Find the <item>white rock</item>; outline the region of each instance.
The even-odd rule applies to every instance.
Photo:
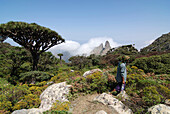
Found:
[[[131,109],[130,109],[122,103],[122,102],[115,98],[111,95],[104,93],[100,95],[95,98],[94,97],[94,101],[97,101],[104,104],[104,105],[108,105],[111,109],[112,107],[114,111],[115,110],[118,114],[132,114],[133,113]]]
[[[51,82],[47,82],[47,85],[50,85],[54,83],[52,80]]]
[[[98,71],[101,72],[103,72],[99,69],[92,69],[94,70],[86,71],[83,75],[83,77],[85,77],[94,73]]]
[[[103,110],[96,112],[96,114],[108,114]]]
[[[170,106],[164,105],[165,104],[161,104],[153,106],[152,107],[148,109],[148,112],[152,114],[170,114]]]
[[[33,108],[31,109],[23,109],[14,111],[12,114],[43,114],[44,109],[43,111],[43,109]]]
[[[166,99],[165,102],[165,104],[170,105],[170,99]]]
[[[49,86],[49,87],[44,90],[40,96],[41,102],[41,104],[39,108],[25,109],[17,110],[12,113],[13,114],[42,114],[43,112],[48,110],[51,109],[51,108],[54,102],[55,104],[56,100],[59,100],[61,102],[68,101],[68,99],[66,99],[65,94],[66,96],[69,92],[69,88],[72,86],[66,84],[66,82],[62,82],[62,83],[53,84]]]

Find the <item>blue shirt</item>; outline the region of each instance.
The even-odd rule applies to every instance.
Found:
[[[117,70],[117,74],[116,78],[117,82],[122,82],[122,77],[124,77],[124,82],[126,82],[127,73],[126,70],[126,63],[119,63],[118,66]]]

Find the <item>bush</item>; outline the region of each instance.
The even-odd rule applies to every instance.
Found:
[[[51,110],[64,111],[69,111],[70,102],[64,101],[66,102],[61,102],[57,100],[53,105],[51,109]]]
[[[156,105],[157,104],[161,102],[161,99],[164,98],[160,95],[159,94],[157,91],[156,87],[152,86],[148,87],[146,87],[142,90],[144,91],[140,93],[144,95],[141,96],[143,96],[142,99],[144,100],[145,104],[145,105],[150,106]]]
[[[71,102],[64,101],[66,102],[61,102],[57,100],[53,105],[51,109],[48,111],[42,113],[45,114],[72,114],[67,111],[69,111],[70,103]]]
[[[74,94],[79,92],[88,93],[97,92],[101,93],[107,91],[109,85],[108,82],[108,77],[107,75],[103,75],[103,73],[101,72],[96,72],[94,73],[90,75],[89,75],[85,78],[81,76],[76,76],[72,77],[67,81],[72,85],[71,90],[71,94],[73,94],[69,96],[74,96]],[[111,80],[109,81],[112,81],[112,77]]]
[[[90,84],[90,87],[92,91],[96,91],[100,93],[105,92],[107,89],[108,79],[104,74],[103,76],[102,72],[96,72],[92,74],[87,76],[86,79],[87,79],[87,83]]]
[[[19,75],[20,79],[20,81],[22,81],[30,83],[34,83],[38,81],[38,82],[45,81],[49,80],[53,75],[46,72],[38,71],[32,71],[30,72],[22,73]]]
[[[165,75],[165,73],[169,74],[170,72],[169,73],[170,69],[169,71],[170,67],[170,61],[169,63],[170,57],[170,53],[166,54],[158,55],[156,55],[148,57],[144,57],[138,58],[130,64],[136,66],[139,68],[144,70],[146,72],[144,73],[153,72],[155,73],[158,74],[164,73]]]
[[[22,98],[24,99],[22,99],[14,105],[13,110],[25,109],[34,108],[40,107],[39,106],[41,102],[41,101],[38,96],[31,94],[27,94],[29,95],[26,95]]]
[[[0,96],[0,110],[3,110],[4,114],[5,113],[9,112],[13,110],[12,108],[16,103],[22,99],[22,97],[26,95],[31,93],[28,89],[30,88],[26,85],[18,86],[14,86],[9,83],[8,84],[5,80],[4,82],[5,82],[3,86],[0,86],[1,87]]]
[[[47,112],[43,112],[43,114],[72,114],[67,111],[45,111]]]

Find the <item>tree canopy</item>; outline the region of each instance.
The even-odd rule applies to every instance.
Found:
[[[58,33],[54,31],[49,29],[50,28],[43,27],[35,23],[29,23],[31,24],[24,22],[14,22],[12,21],[5,24],[0,24],[0,36],[4,37],[8,37],[12,39],[19,44],[24,47],[31,52],[31,54],[33,58],[33,70],[37,70],[37,66],[40,54],[43,52],[47,51],[47,50],[55,45],[57,45],[64,42],[65,41]]]

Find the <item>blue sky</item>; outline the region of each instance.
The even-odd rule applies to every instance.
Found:
[[[89,42],[92,38],[112,38],[112,40],[118,44],[136,44],[136,47],[139,49],[163,34],[170,32],[170,0],[0,0],[0,15],[0,23],[5,23],[9,21],[22,21],[30,23],[34,22],[38,24],[49,28],[59,33],[63,38],[67,40],[76,42],[82,45]]]

